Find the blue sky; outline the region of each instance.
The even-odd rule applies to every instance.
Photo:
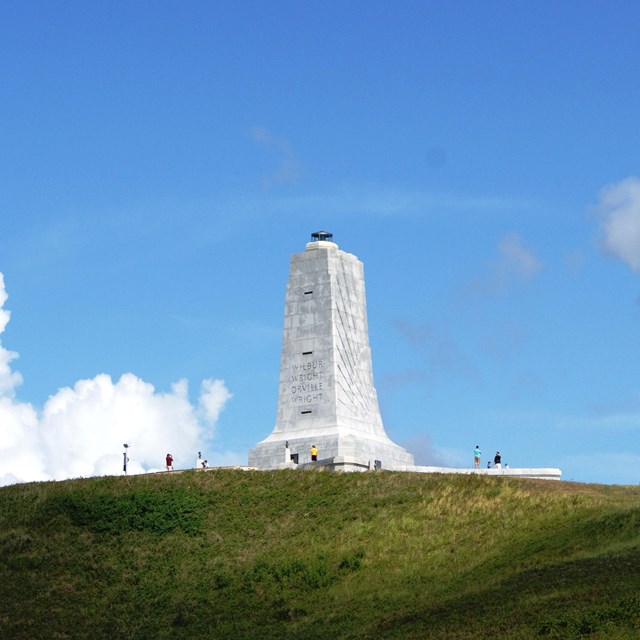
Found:
[[[364,261],[374,373],[385,428],[392,439],[412,450],[417,462],[470,467],[476,443],[491,457],[498,448],[511,467],[561,467],[566,480],[634,484],[640,481],[640,123],[640,5],[632,2],[198,2],[39,2],[0,0],[0,321],[0,483],[118,472],[124,440],[131,441],[131,470],[160,469],[167,449],[173,451],[176,467],[191,466],[200,448],[213,464],[246,463],[247,451],[271,432],[275,422],[285,288],[290,254],[303,250],[311,232],[327,228],[341,248]]]

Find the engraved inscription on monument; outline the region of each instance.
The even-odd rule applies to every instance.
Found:
[[[291,384],[290,389],[291,393],[290,400],[292,405],[302,405],[315,404],[322,401],[323,391],[323,360],[319,359],[307,360],[296,363],[292,363],[290,377]]]

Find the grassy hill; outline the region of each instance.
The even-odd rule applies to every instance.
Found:
[[[10,486],[0,489],[0,639],[106,638],[157,639],[208,638],[376,638],[417,639],[640,638],[640,488],[591,485],[499,478],[388,473],[341,474],[310,471],[254,472],[214,470],[120,478],[101,478]]]

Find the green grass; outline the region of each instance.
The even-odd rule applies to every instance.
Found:
[[[450,476],[397,473],[336,474],[311,471],[253,472],[213,470],[121,478],[104,478],[18,485],[0,489],[0,639],[31,640],[58,638],[154,638],[352,638],[551,639],[558,638],[625,639],[640,638],[640,488],[590,485],[476,476]]]

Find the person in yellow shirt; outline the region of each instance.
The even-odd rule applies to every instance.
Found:
[[[312,446],[310,451],[311,455],[311,460],[313,461],[317,461],[317,457],[318,451],[315,444],[313,445]]]

